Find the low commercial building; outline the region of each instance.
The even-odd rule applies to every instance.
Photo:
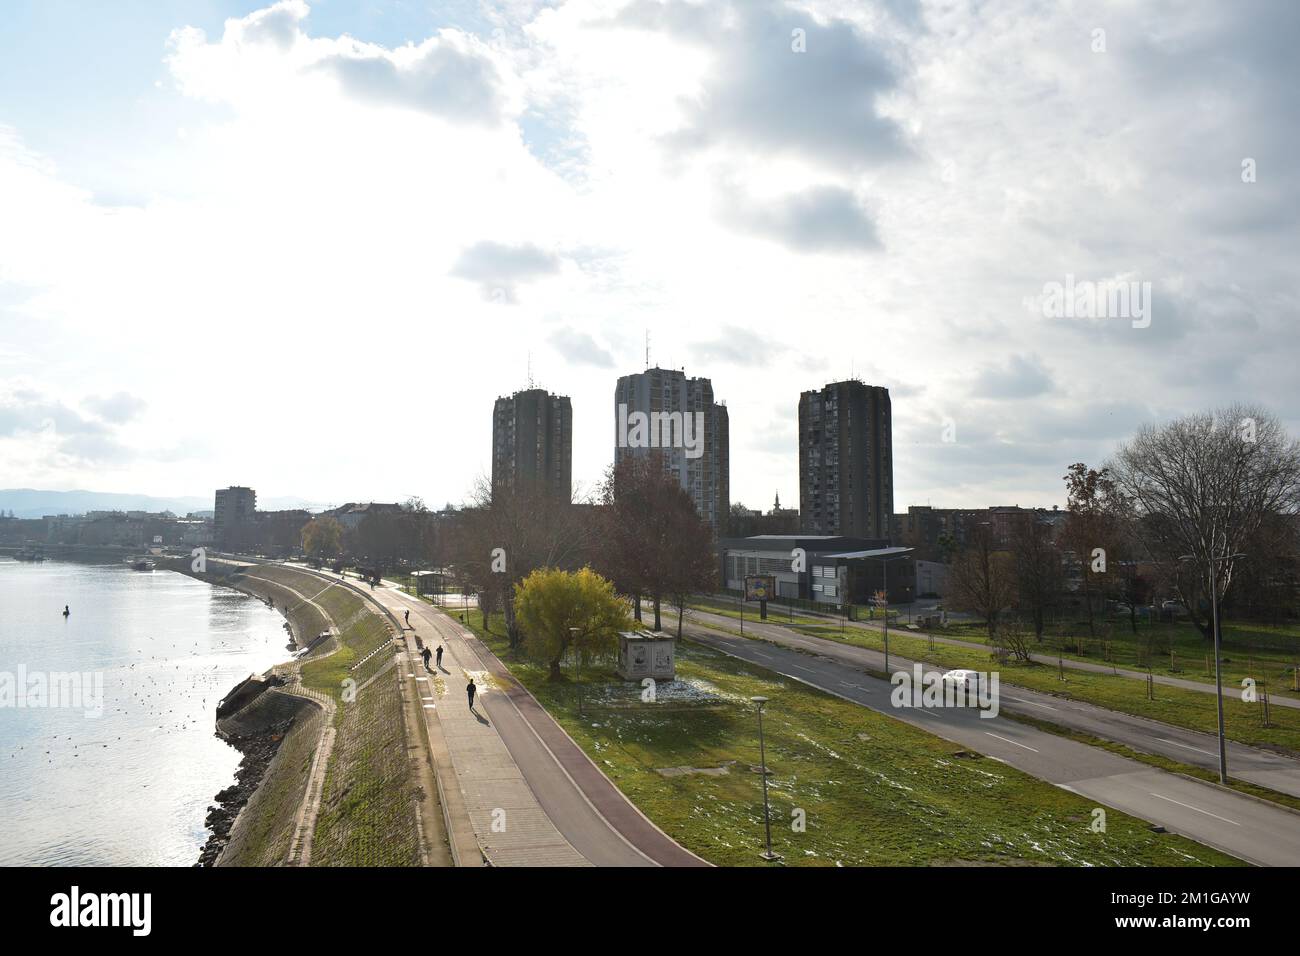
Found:
[[[776,598],[792,598],[833,605],[867,605],[878,591],[887,590],[890,603],[909,602],[916,596],[916,567],[909,547],[890,547],[888,540],[829,535],[796,535],[764,535],[725,539],[719,545],[723,581],[729,590],[744,591],[746,576],[761,575],[773,577]]]

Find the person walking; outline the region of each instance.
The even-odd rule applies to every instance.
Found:
[[[477,688],[473,678],[471,677],[467,685],[466,690],[470,709],[473,710]]]
[[[441,663],[444,649],[442,645],[439,645],[436,650],[436,665],[438,669],[441,669]]]
[[[405,623],[408,628],[410,627],[410,611],[408,608],[405,612]]]
[[[70,616],[70,607],[66,604],[62,615],[66,618]]]
[[[426,646],[423,650],[422,655],[424,664],[426,671],[429,670],[429,664],[432,654],[431,650]]]

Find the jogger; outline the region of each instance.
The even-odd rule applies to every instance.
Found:
[[[474,706],[475,697],[477,688],[473,678],[471,677],[467,685],[466,690],[468,699],[469,707],[472,710]]]

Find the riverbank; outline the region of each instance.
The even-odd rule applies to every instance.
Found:
[[[214,861],[219,866],[320,865],[420,865],[429,859],[428,839],[442,836],[438,820],[423,820],[418,802],[424,797],[413,765],[426,750],[406,728],[394,633],[388,621],[351,584],[283,565],[209,560],[205,574],[192,571],[188,564],[174,569],[214,584],[233,587],[267,601],[284,616],[297,648],[311,650],[271,670],[284,684],[264,690],[256,700],[239,711],[239,730],[222,721],[227,733],[282,737],[273,755],[263,742],[250,742],[250,768],[214,808],[213,822],[223,826],[233,811],[228,838]],[[296,700],[294,722],[281,734],[278,697]],[[259,764],[266,766],[256,783]]]

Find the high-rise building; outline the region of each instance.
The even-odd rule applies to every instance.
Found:
[[[886,539],[889,535],[893,509],[891,404],[888,389],[852,379],[801,393],[799,408],[800,522],[805,533]]]
[[[240,486],[233,486],[216,490],[215,495],[213,528],[214,536],[219,543],[232,538],[231,531],[241,525],[251,526],[255,519],[256,511],[256,492],[252,488]]]
[[[542,389],[532,388],[496,400],[493,417],[492,486],[518,487],[520,483],[545,485],[567,500],[571,494],[572,454],[572,409],[568,396],[553,395]]]
[[[723,531],[729,510],[729,423],[726,405],[715,402],[711,381],[706,378],[687,378],[683,371],[656,367],[618,378],[615,397],[616,464],[635,456],[661,452],[667,469],[675,475],[694,503],[699,514],[717,536]]]

